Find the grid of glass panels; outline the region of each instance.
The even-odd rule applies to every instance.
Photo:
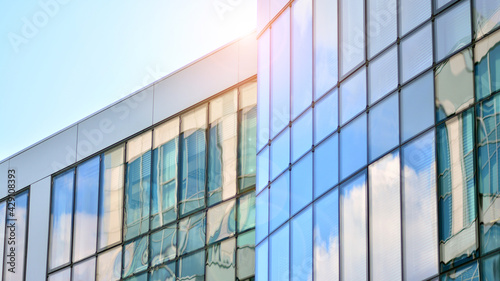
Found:
[[[257,280],[484,280],[499,280],[500,236],[499,187],[500,117],[500,2],[472,0],[348,0],[293,0],[259,36],[258,128],[256,205]],[[289,107],[284,115],[274,106]],[[275,258],[286,254],[291,258],[285,261]],[[292,56],[282,57],[283,49]],[[296,91],[305,92],[298,100]],[[302,56],[297,63],[296,51]],[[294,76],[298,72],[307,77]],[[295,26],[303,27],[299,33]]]
[[[134,137],[53,177],[49,245],[48,280],[253,280],[255,272],[255,214],[257,85],[256,81],[251,81],[211,99],[207,102]]]

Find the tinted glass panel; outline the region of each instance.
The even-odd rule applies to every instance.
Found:
[[[397,36],[397,0],[367,0],[368,18],[367,26],[368,30],[368,46],[369,56],[371,57],[384,49],[388,45],[396,40]]]
[[[223,203],[209,209],[207,213],[207,243],[210,244],[214,242],[219,241],[227,237],[234,235],[236,231],[235,218],[235,206],[236,200],[231,200],[231,201]]]
[[[92,258],[80,263],[73,266],[72,275],[72,280],[75,281],[90,281],[95,280],[95,271],[96,261],[94,256],[93,258]]]
[[[27,244],[26,239],[27,235],[28,209],[29,200],[28,199],[28,190],[16,195],[15,198],[14,205],[9,203],[10,199],[7,199],[7,217],[6,235],[9,240],[5,242],[5,249],[4,266],[3,264],[4,271],[3,280],[21,281],[24,280],[24,276]],[[15,256],[14,266],[10,261],[11,258],[7,256],[11,256],[14,254]],[[55,243],[64,243],[65,241],[52,241]],[[71,236],[64,236],[68,242]],[[73,171],[71,171],[71,179],[73,176]],[[11,240],[13,235],[16,240]],[[60,176],[64,178],[64,174]],[[15,228],[11,228],[13,224]],[[14,245],[11,241],[15,241]]]
[[[268,262],[269,258],[268,251],[268,241],[266,238],[266,240],[256,247],[256,265],[255,276],[257,281],[267,281],[268,279]]]
[[[255,186],[256,182],[256,152],[257,118],[257,109],[254,103],[253,105],[245,107],[240,110],[239,121],[240,125],[238,139],[239,137],[238,156],[238,170],[239,190],[242,191]],[[250,95],[243,92],[240,96],[240,101]]]
[[[279,135],[273,142],[271,146],[271,156],[270,160],[271,176],[271,180],[277,177],[281,172],[289,167],[290,159],[290,131],[291,130],[287,129]]]
[[[339,173],[338,163],[339,159],[339,151],[338,134],[335,134],[329,138],[315,148],[314,155],[314,197],[317,198],[318,197],[338,183]]]
[[[122,277],[127,277],[135,273],[145,270],[148,266],[148,236],[144,236],[142,237],[130,242],[125,244],[123,250],[124,248],[123,268]]]
[[[237,220],[238,232],[241,232],[255,227],[255,194],[256,193],[252,192],[240,197],[238,200],[238,210],[237,212],[238,216]]]
[[[270,231],[273,231],[275,229],[288,219],[289,215],[289,178],[289,174],[290,173],[286,172],[278,178],[270,187],[270,225]]]
[[[313,176],[312,174],[313,170],[312,166],[313,162],[313,153],[309,153],[304,157],[292,167],[291,174],[291,214],[294,214],[303,208],[312,201],[313,193]]]
[[[236,240],[237,239],[233,238],[216,244],[208,248],[207,253],[206,268],[206,272],[207,280],[217,280],[226,281],[235,280],[236,252]]]
[[[498,12],[500,9],[500,4],[496,1],[489,1],[473,0],[474,6],[473,10],[475,35],[477,39],[478,39],[497,27],[500,23],[500,20],[498,16]]]
[[[312,109],[310,109],[297,120],[293,122],[291,130],[292,139],[291,143],[292,149],[292,163],[296,161],[302,155],[312,148],[312,137]]]
[[[314,50],[315,54],[314,58],[315,76],[315,92],[314,96],[315,100],[319,98],[333,87],[338,81],[338,41],[337,18],[331,15],[337,15],[337,0],[315,0],[314,4]]]
[[[269,271],[270,281],[274,281],[289,280],[289,259],[284,257],[289,257],[290,253],[289,244],[289,226],[287,223],[272,235],[270,236],[269,255],[270,262],[269,263]]]
[[[178,280],[202,281],[204,280],[205,256],[205,252],[203,251],[198,252],[198,253],[179,259],[178,266]]]
[[[399,12],[400,20],[400,31],[401,35],[403,35],[425,21],[430,18],[431,14],[431,0],[400,0],[400,8]]]
[[[449,10],[437,17],[435,26],[436,50],[436,59],[439,61],[448,55],[470,43],[471,39],[471,24],[470,1],[463,1],[455,6],[450,10]]]
[[[260,152],[257,156],[256,163],[257,161],[257,169],[258,171],[257,176],[256,191],[259,192],[268,184],[269,180],[269,146],[266,146],[266,148]]]
[[[365,68],[362,68],[342,84],[340,88],[340,100],[341,124],[344,124],[352,118],[357,114],[366,108],[366,96],[367,92],[366,83],[366,72]]]
[[[500,270],[499,272],[498,267],[500,264],[500,255],[496,253],[496,255],[486,258],[481,261],[482,269],[481,276],[482,274],[483,281],[491,281],[500,280]]]
[[[122,255],[122,248],[123,247],[119,246],[102,253],[98,255],[97,262],[97,276],[96,280],[101,281],[110,281],[119,280],[121,275]]]
[[[153,233],[150,236],[150,266],[155,266],[157,265],[173,259],[176,257],[177,247],[177,228],[176,223],[163,229]]]
[[[369,116],[369,151],[370,161],[372,161],[399,144],[399,102],[397,92],[371,109]]]
[[[295,281],[304,280],[312,280],[313,246],[312,208],[310,207],[291,220],[291,261],[292,259],[290,270],[291,276],[291,280]]]
[[[381,56],[377,58],[369,64],[368,69],[369,96],[370,104],[375,102],[387,94],[391,91],[397,88],[398,84],[398,55],[396,45],[387,51]]]
[[[69,267],[65,269],[57,272],[48,276],[48,281],[66,281],[70,280],[71,276],[71,267],[70,269]]]
[[[179,222],[178,239],[178,246],[177,251],[179,255],[196,250],[203,247],[205,244],[205,213],[203,212],[191,216]]]
[[[164,264],[157,267],[150,272],[150,275],[149,280],[152,281],[174,281],[176,277],[176,262],[171,262],[173,263]]]
[[[334,88],[330,93],[315,104],[314,109],[314,141],[316,145],[318,143],[331,133],[337,130],[338,124],[338,90]]]
[[[479,273],[479,266],[478,262],[475,262],[471,264],[446,273],[445,275],[442,275],[440,280],[445,281],[479,281],[480,274]]]
[[[364,61],[365,47],[364,12],[364,0],[340,0],[340,21],[341,27],[340,32],[341,63],[340,67],[342,76],[346,74],[359,64]]]
[[[268,227],[269,217],[268,219],[269,211],[269,189],[266,189],[257,196],[256,201],[256,243],[260,242],[264,238],[268,235]]]
[[[476,98],[481,99],[488,96],[493,92],[500,90],[500,43],[500,30],[477,43],[474,50],[475,68],[474,66],[475,80]]]
[[[124,279],[122,280],[127,281],[147,281],[148,276],[147,273],[148,272],[143,272],[145,273],[142,273],[138,275]]]
[[[340,174],[342,179],[344,179],[366,164],[367,162],[367,125],[366,114],[363,114],[343,128],[340,134],[340,161],[341,165]]]
[[[401,47],[401,65],[402,69],[401,74],[402,75],[401,80],[403,83],[420,73],[432,65],[433,59],[432,29],[431,24],[426,24],[426,25],[414,33],[402,40]],[[419,2],[422,0],[408,0],[410,1]]]
[[[270,88],[270,31],[269,29],[261,35],[258,41],[258,89],[257,116],[258,114],[257,123],[258,130],[257,139],[257,149],[260,150],[264,145],[268,143],[269,137],[269,112],[270,94],[269,96]]]
[[[254,275],[255,273],[255,231],[250,231],[238,236],[237,241],[237,276],[239,280],[243,280]]]

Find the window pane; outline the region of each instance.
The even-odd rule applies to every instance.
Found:
[[[292,163],[296,161],[299,158],[305,153],[312,148],[312,123],[312,109],[310,108],[307,112],[298,119],[293,122],[291,129],[292,141],[291,140],[292,150]]]
[[[498,12],[500,11],[500,2],[495,1],[474,0],[474,7],[473,11],[474,21],[475,26],[474,27],[476,40],[482,37],[489,32],[499,26],[500,20],[498,16]]]
[[[478,262],[475,262],[471,264],[457,269],[449,272],[444,275],[442,275],[440,280],[445,281],[460,281],[464,280],[471,281],[479,281],[479,275],[480,277],[479,270],[479,266]]]
[[[393,90],[397,88],[398,84],[398,55],[396,46],[393,47],[377,58],[369,64],[368,68],[368,72],[369,94],[370,104],[372,104]]]
[[[387,152],[391,149],[399,144],[399,102],[397,93],[394,94],[372,108],[369,115],[369,148],[370,162]]]
[[[152,281],[175,281],[176,275],[176,262],[175,262],[170,263],[161,265],[160,266],[155,268],[150,272],[150,276],[149,280]]]
[[[433,77],[432,72],[428,72],[402,89],[401,94],[401,114],[402,112],[401,121],[402,119],[401,129],[402,141],[405,141],[434,124],[433,103],[434,105],[433,84]]]
[[[255,273],[256,281],[267,281],[268,279],[268,262],[269,258],[268,251],[268,241],[266,238],[266,240],[256,247],[256,268]]]
[[[422,280],[438,273],[437,225],[436,210],[436,188],[434,131],[431,131],[422,136],[403,147],[402,155],[403,183],[403,215],[404,227],[403,231],[404,235],[404,278],[410,280]]]
[[[367,117],[365,113],[343,128],[340,134],[340,148],[341,178],[344,179],[363,166],[367,164]]]
[[[500,113],[500,95],[497,95],[483,102],[478,106],[476,119],[477,125],[478,163],[479,170],[478,175],[480,223],[481,245],[482,254],[500,248],[500,223],[498,209],[498,198],[500,197],[499,164],[499,153],[500,149],[498,145],[500,137],[500,122],[498,116]]]
[[[181,255],[201,248],[205,245],[205,232],[206,226],[205,213],[201,212],[184,219],[179,222],[177,255]]]
[[[148,278],[147,272],[143,272],[145,273],[142,273],[138,275],[124,279],[122,280],[127,281],[147,281],[147,276]]]
[[[400,184],[400,161],[399,152],[395,152],[388,155],[369,166],[369,217],[370,221],[369,225],[370,239],[370,275],[372,280],[399,280],[402,278],[401,269],[401,247]]]
[[[206,276],[207,280],[215,280],[226,281],[235,280],[235,272],[236,238],[231,238],[233,239],[226,240],[220,243],[215,244],[209,247],[207,251],[206,270]]]
[[[72,275],[72,281],[90,281],[95,280],[95,266],[96,266],[95,262],[95,257],[92,257],[92,258],[73,266]]]
[[[497,254],[487,258],[481,260],[482,265],[482,269],[481,274],[483,279],[481,280],[486,281],[491,281],[500,280],[500,271],[498,270],[498,266],[500,263],[500,254]]]
[[[99,157],[95,157],[77,166],[76,174],[75,206],[75,210],[73,239],[73,262],[80,260],[95,253],[96,251],[97,225],[98,198],[99,186]]]
[[[336,130],[338,126],[338,91],[336,88],[323,98],[315,104],[314,109],[314,134],[315,144],[319,143],[322,140],[327,136]]]
[[[276,20],[272,25],[271,32],[271,106],[271,139],[289,123],[290,115],[290,9],[286,9]]]
[[[290,269],[291,279],[292,281],[307,280],[312,280],[312,274],[313,252],[312,246],[313,242],[312,225],[312,208],[310,207],[294,218],[291,222],[291,257],[292,263]]]
[[[367,258],[366,239],[366,227],[367,223],[366,212],[366,173],[363,172],[341,186],[340,192],[341,212],[342,249],[341,252],[342,268],[341,272],[342,276],[342,280],[366,280],[367,276],[366,269]]]
[[[471,26],[470,1],[462,1],[462,2],[437,17],[435,26],[436,50],[437,61],[440,61],[448,55],[470,43],[471,39]]]
[[[314,281],[335,281],[339,280],[339,210],[338,187],[314,203]]]
[[[127,277],[135,273],[145,270],[148,266],[148,236],[144,236],[128,243],[124,244],[124,251],[123,270],[122,277]]]
[[[493,92],[500,90],[500,45],[497,43],[500,42],[500,31],[498,31],[477,43],[474,50],[475,50],[474,57],[475,61],[474,74],[475,72],[476,98],[478,100],[487,97]]]
[[[218,205],[209,209],[207,213],[207,244],[213,243],[234,235],[236,231],[235,218],[235,204],[236,200],[234,198],[233,200]]]
[[[341,0],[340,7],[340,13],[341,31],[340,32],[341,64],[340,68],[342,77],[359,64],[364,61],[365,46],[364,14],[364,0]]]
[[[435,73],[436,103],[436,117],[438,121],[442,120],[451,115],[469,106],[473,103],[473,92],[474,94],[473,82],[472,49],[467,49],[452,57],[437,67]]]
[[[239,121],[240,125],[239,132],[238,170],[239,188],[239,192],[255,186],[256,182],[256,149],[257,115],[257,108],[254,102],[251,106],[247,106],[240,110]],[[256,95],[255,91],[244,91],[240,89],[241,93],[240,96],[240,100],[247,99],[250,94]]]
[[[367,0],[368,18],[368,24],[367,22],[368,32],[369,56],[372,57],[396,40],[397,36],[397,0]]]
[[[271,167],[271,180],[275,178],[282,172],[289,167],[290,161],[290,131],[291,130],[287,129],[279,135],[272,143],[271,148],[270,169]]]
[[[292,69],[292,119],[294,119],[310,105],[312,101],[312,14],[312,0],[298,0],[293,3],[292,8],[292,62],[293,60]]]
[[[259,151],[269,140],[269,129],[270,115],[269,111],[270,95],[270,30],[268,29],[258,40],[258,89],[257,116],[258,114],[257,123],[258,130],[257,139],[257,147]]]
[[[449,3],[450,2],[455,1],[457,0],[435,0],[435,9],[437,10]]]
[[[259,194],[256,199],[256,243],[260,242],[264,238],[268,235],[269,209],[269,189],[266,189]]]
[[[270,247],[269,259],[270,257],[269,271],[270,281],[275,281],[288,280],[290,271],[289,266],[289,259],[283,257],[289,257],[290,253],[289,244],[289,225],[287,224],[270,236]]]
[[[98,241],[99,250],[113,244],[121,241],[122,235],[122,223],[123,201],[124,171],[124,146],[122,145],[102,154],[101,177],[99,203],[99,225],[98,230],[99,234]]]
[[[180,162],[181,173],[180,193],[179,197],[180,203],[180,213],[183,215],[205,206],[204,198],[205,194],[205,175],[206,143],[205,130],[207,126],[206,122],[207,110],[206,106],[203,106],[181,116],[181,153]]]
[[[363,68],[357,72],[350,77],[344,82],[340,85],[340,100],[341,124],[344,125],[344,124],[366,108],[366,97],[367,93],[366,82],[366,70],[367,69]]]
[[[253,230],[238,236],[237,241],[237,278],[240,280],[244,280],[254,275],[255,273],[255,231]]]
[[[471,109],[466,112],[448,121],[437,128],[438,169],[440,236],[441,269],[445,270],[460,264],[476,256],[476,250],[478,249],[476,231],[477,226],[474,157],[473,159],[474,140],[473,113]]]
[[[9,199],[7,199],[7,214],[6,221],[7,225],[6,234],[9,240],[5,242],[4,273],[4,278],[1,280],[10,280],[14,281],[19,280],[19,281],[24,280],[26,246],[28,211],[28,190],[16,195],[14,199],[13,206]],[[11,259],[6,257],[15,255],[14,267],[9,261]],[[69,244],[70,236],[64,236]],[[66,241],[53,241],[53,243],[63,243]],[[70,178],[73,179],[73,171],[72,169]],[[16,240],[11,240],[13,235]],[[10,242],[12,241],[16,242],[13,244]],[[12,208],[14,208],[13,213],[12,215]],[[64,178],[64,174],[60,176]],[[61,201],[53,201],[57,203]],[[66,220],[71,220],[71,217]],[[12,223],[14,226],[12,229]],[[67,256],[69,259],[69,254]]]
[[[150,262],[150,266],[154,266],[158,265],[175,258],[177,250],[177,226],[174,222],[174,224],[155,232],[150,235],[150,255],[151,253]]]
[[[119,280],[121,275],[122,259],[122,248],[123,247],[119,246],[98,255],[97,262],[97,276],[96,280],[101,281],[112,281]]]
[[[270,213],[270,231],[272,231],[278,227],[289,218],[289,180],[289,175],[288,171],[282,175],[271,185],[270,190],[270,207],[269,205]]]
[[[255,227],[255,191],[245,195],[238,198],[238,212],[237,210],[238,217],[237,222],[238,228],[238,232],[242,232]]]
[[[48,266],[49,270],[70,262],[71,243],[72,233],[72,221],[74,182],[74,168],[62,174],[57,176],[53,179],[52,194],[50,228],[49,257]]]
[[[4,257],[4,246],[5,237],[6,217],[6,213],[7,201],[2,201],[4,202],[0,202],[0,250],[0,257]],[[3,264],[4,263],[0,262],[0,272],[3,272]]]
[[[299,211],[312,201],[313,193],[313,187],[312,189],[313,180],[312,171],[313,173],[312,160],[313,160],[312,153],[310,152],[292,167],[291,174],[291,211],[292,215]]]
[[[339,149],[339,145],[338,134],[334,134],[315,148],[314,155],[314,197],[317,198],[338,183],[339,177],[338,173]]]
[[[404,38],[401,43],[401,68],[402,66],[401,75],[402,75],[401,80],[403,83],[420,73],[432,65],[433,59],[432,29],[430,22],[408,37]],[[416,1],[420,2],[422,0],[409,0],[412,1]]]
[[[178,266],[178,280],[202,281],[204,280],[205,256],[205,252],[201,251],[189,256],[179,259]]]
[[[48,276],[48,281],[66,281],[70,280],[71,276],[71,268],[68,267],[68,268],[59,271],[55,273]]]
[[[425,21],[431,17],[431,0],[400,0],[400,8],[399,12],[400,20],[400,32],[402,36]]]
[[[267,147],[259,153],[256,160],[257,162],[257,167],[258,171],[257,175],[256,192],[260,192],[264,187],[266,187],[269,182],[269,146],[265,146]]]
[[[338,40],[337,17],[331,15],[337,15],[337,0],[314,0],[314,45],[315,89],[314,99],[316,100],[332,88],[338,82]]]

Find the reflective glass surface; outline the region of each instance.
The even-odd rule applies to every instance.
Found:
[[[178,255],[193,251],[203,247],[205,244],[205,232],[206,226],[205,213],[201,212],[184,219],[179,222],[178,237],[177,251]]]
[[[3,269],[4,268],[3,280],[22,281],[24,278],[26,255],[27,244],[28,218],[29,191],[27,190],[16,195],[12,204],[12,200],[8,198],[6,222],[6,235],[8,239],[5,242],[5,253]],[[14,266],[11,262],[11,257],[13,253],[15,255]],[[64,241],[56,241],[52,240],[54,244],[61,242],[65,244]],[[71,179],[73,174],[73,170],[71,170]],[[63,236],[68,240],[71,236],[67,237]],[[61,178],[58,178],[58,180],[65,181]],[[64,174],[60,176],[64,178]],[[14,240],[11,239],[14,235]],[[69,252],[67,256],[69,259]],[[59,189],[60,192],[63,189]]]
[[[491,1],[473,0],[474,7],[473,8],[474,25],[475,37],[478,39],[482,37],[489,32],[499,26],[500,20],[498,13],[500,10],[500,3],[496,1]]]
[[[207,280],[213,280],[228,281],[235,280],[236,254],[236,238],[231,238],[233,239],[226,240],[220,243],[215,244],[209,247],[207,251],[206,266],[206,276]]]
[[[471,24],[470,1],[463,1],[438,16],[435,22],[436,53],[436,60],[438,61],[442,60],[446,56],[463,47],[470,43],[471,39]]]
[[[239,280],[243,280],[254,275],[255,273],[255,231],[253,230],[240,235],[239,235],[237,239],[237,252],[236,250],[237,258],[237,277]]]
[[[436,10],[439,9],[444,6],[450,2],[457,1],[455,0],[436,0],[434,1],[435,3],[435,8]]]
[[[399,102],[397,93],[396,92],[371,109],[369,115],[369,153],[370,161],[372,161],[378,157],[385,153],[399,144]]]
[[[367,0],[368,18],[367,22],[368,34],[368,47],[369,56],[372,57],[376,54],[381,51],[391,43],[396,41],[397,35],[397,0]]]
[[[314,155],[314,197],[317,198],[318,197],[338,183],[339,177],[339,170],[338,166],[339,156],[339,145],[338,134],[334,134],[315,148]]]
[[[236,224],[235,220],[236,216],[235,211],[235,206],[236,200],[231,200],[231,201],[220,204],[209,209],[207,213],[207,245],[221,240],[227,237],[235,235],[236,229]]]
[[[314,109],[314,143],[317,144],[318,143],[331,133],[337,130],[339,117],[338,112],[338,91],[336,87],[334,90],[333,90],[315,104]]]
[[[289,172],[287,171],[282,175],[271,185],[270,190],[270,203],[269,207],[270,213],[269,212],[270,220],[270,231],[273,231],[275,229],[288,219],[289,215],[290,205],[289,196],[289,188],[290,184],[289,179]]]
[[[428,23],[414,33],[402,40],[400,45],[401,59],[401,76],[400,78],[403,83],[420,73],[432,65],[433,59],[432,29],[432,25]],[[406,0],[408,1],[419,2],[422,0]]]
[[[71,268],[66,268],[66,269],[58,271],[58,272],[51,274],[48,277],[48,281],[67,281],[71,279]]]
[[[473,263],[454,270],[448,272],[444,275],[441,276],[440,280],[443,281],[479,281],[480,279],[479,266],[479,262],[475,262]]]
[[[96,281],[112,281],[119,280],[121,276],[122,258],[122,248],[123,247],[119,246],[102,253],[98,255],[97,262],[97,272]]]
[[[264,238],[268,235],[269,209],[269,189],[266,189],[257,196],[256,201],[256,243],[260,242]]]
[[[370,272],[371,280],[399,280],[402,278],[401,265],[401,218],[400,214],[401,210],[400,198],[400,161],[399,152],[393,152],[369,166],[369,218]]]
[[[268,252],[269,254],[268,245],[268,241],[266,238],[260,245],[256,246],[256,260],[255,277],[257,281],[267,281],[268,279],[268,265],[269,257]]]
[[[341,179],[344,179],[366,164],[367,162],[367,118],[366,114],[363,114],[343,128],[340,134],[340,173]]]
[[[303,114],[300,118],[294,121],[291,128],[291,145],[292,163],[294,162],[305,153],[312,148],[312,139],[313,135],[312,130],[312,109],[310,108],[307,112]]]
[[[366,68],[362,68],[346,80],[340,87],[340,116],[342,125],[351,119],[356,115],[366,108],[366,97],[367,93],[366,80]]]
[[[500,263],[500,255],[496,253],[496,255],[486,258],[481,261],[482,269],[481,275],[483,281],[491,281],[500,280],[500,271],[498,270],[498,266]]]
[[[192,255],[179,259],[178,266],[178,280],[202,281],[204,280],[205,257],[205,253],[203,250]]]
[[[268,143],[269,138],[270,102],[270,30],[268,30],[262,34],[258,41],[258,81],[257,112],[257,150],[259,150]]]
[[[125,243],[123,250],[123,256],[122,277],[126,277],[144,270],[148,267],[148,245],[149,243],[148,236],[144,236],[141,238],[139,238],[128,243]]]
[[[291,220],[291,253],[290,280],[296,281],[303,280],[312,280],[313,248],[312,239],[313,241],[312,210],[311,206]]]
[[[493,92],[500,90],[500,43],[500,31],[498,31],[493,34],[485,38],[478,43],[476,45],[474,49],[474,65],[476,99],[478,100],[487,97]]]
[[[171,262],[173,263],[163,264],[158,267],[157,267],[150,272],[149,279],[151,281],[174,281],[176,277],[176,262]]]
[[[383,54],[371,62],[368,67],[368,78],[369,96],[369,100],[370,104],[372,104],[393,90],[397,88],[398,84],[398,56],[397,47],[393,46]]]
[[[145,272],[128,278],[122,279],[125,281],[145,281],[149,280],[147,279],[148,277],[147,272]]]
[[[399,6],[400,4],[399,16],[400,24],[399,26],[400,34],[403,35],[407,33],[431,17],[432,7],[432,0],[400,0]]]
[[[428,72],[411,83],[402,89],[400,101],[401,105],[401,137],[402,141],[405,141],[434,124],[433,103],[434,105],[433,77],[432,72]]]
[[[237,222],[237,228],[238,232],[242,232],[250,229],[255,227],[255,212],[256,212],[255,208],[256,201],[255,194],[256,193],[252,192],[242,196],[238,199]]]
[[[95,257],[93,257],[85,261],[79,263],[73,266],[72,275],[72,280],[75,281],[90,281],[95,280],[95,270],[96,262]]]
[[[294,214],[303,208],[312,201],[313,195],[313,166],[313,154],[310,152],[296,163],[292,168],[291,173],[291,214]]]
[[[155,232],[150,235],[150,266],[154,266],[158,265],[175,258],[177,250],[177,228],[176,224],[173,224]]]
[[[340,0],[340,16],[340,51],[341,57],[340,64],[341,76],[345,75],[359,64],[365,60],[365,40],[364,17],[365,12],[364,9],[364,0]]]
[[[272,143],[270,149],[271,150],[270,155],[270,159],[271,181],[275,178],[282,172],[289,167],[290,161],[290,131],[291,130],[287,129],[279,135]]]
[[[245,189],[255,187],[256,181],[256,146],[257,124],[257,109],[254,102],[249,106],[247,106],[240,110],[239,120],[240,124],[238,139],[239,139],[238,144],[238,186],[240,191],[247,190]],[[244,92],[240,95],[240,101],[247,98],[251,94],[255,95],[255,90],[253,90],[249,95]],[[255,101],[255,98],[252,99]]]
[[[403,190],[403,231],[404,235],[403,239],[404,255],[404,278],[410,280],[420,280],[425,279],[438,273],[437,225],[436,202],[436,172],[434,138],[434,131],[432,130],[408,144],[402,148]]]
[[[286,224],[270,236],[269,251],[269,281],[274,281],[289,280],[290,273],[289,266],[289,258],[290,254],[289,241],[289,226],[290,225]]]
[[[258,154],[256,159],[257,167],[257,172],[256,191],[257,193],[261,191],[268,184],[269,180],[269,146],[266,146],[264,150],[263,150]]]

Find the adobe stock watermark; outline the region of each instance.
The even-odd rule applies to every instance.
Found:
[[[47,26],[51,19],[55,17],[60,11],[62,6],[66,5],[72,0],[40,0],[38,3],[39,9],[30,17],[21,17],[22,26],[18,33],[14,32],[9,32],[7,36],[12,47],[15,53],[19,52],[22,45],[29,43],[29,41],[35,37],[39,34],[40,30]]]
[[[8,186],[7,209],[6,234],[7,245],[5,249],[5,263],[8,267],[7,266],[7,271],[12,273],[16,273],[16,223],[17,219],[15,217],[15,198],[14,194],[16,190],[16,171],[13,169],[9,169],[7,177],[8,177]]]
[[[212,3],[214,9],[220,20],[224,20],[226,18],[224,17],[226,13],[232,11],[237,7],[242,4],[243,0],[214,0]]]

